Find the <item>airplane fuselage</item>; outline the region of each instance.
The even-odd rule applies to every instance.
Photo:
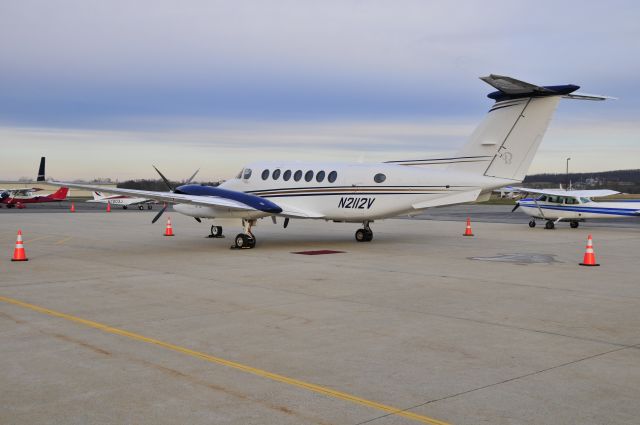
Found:
[[[567,221],[575,220],[580,221],[587,219],[618,218],[629,217],[638,217],[640,209],[640,201],[598,202],[586,200],[574,204],[558,203],[542,201],[535,201],[531,199],[519,200],[520,209],[526,214],[535,218],[550,220],[556,220],[561,219]]]
[[[298,162],[260,162],[247,165],[237,177],[223,182],[218,188],[251,194],[268,199],[277,204],[284,204],[298,211],[309,212],[309,217],[336,221],[359,222],[417,213],[439,199],[469,193],[463,202],[473,201],[481,192],[504,186],[506,180],[489,177],[482,178],[462,172],[433,167],[416,167],[385,163],[366,164]],[[232,217],[260,218],[271,214],[259,211],[252,212],[250,217],[245,213],[222,208],[181,204],[172,207],[177,211],[186,215],[204,218],[227,218]]]

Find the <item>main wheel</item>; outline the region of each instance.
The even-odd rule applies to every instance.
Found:
[[[554,229],[555,225],[553,221],[547,221],[545,224],[545,229]]]
[[[142,211],[144,208],[144,206],[143,205],[140,205],[139,204],[138,209]]]
[[[123,207],[121,207],[125,210],[129,208],[128,207],[127,205],[123,205]]]
[[[570,227],[573,228],[578,228],[579,226],[579,222],[575,221],[571,221],[573,222],[570,222]]]
[[[235,239],[235,246],[238,248],[242,248],[248,245],[248,240],[245,234],[238,234]]]
[[[536,224],[535,220],[531,220],[529,223],[529,227],[532,228],[533,228],[537,225]]]
[[[147,209],[150,210],[152,209],[152,204],[147,204]]]
[[[371,230],[363,229],[358,229],[355,234],[355,238],[357,242],[368,242],[372,240],[373,238],[373,233]]]

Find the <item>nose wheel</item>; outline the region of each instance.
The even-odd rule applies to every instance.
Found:
[[[373,238],[373,233],[369,226],[369,222],[365,222],[363,223],[364,227],[362,229],[358,229],[355,233],[355,238],[357,242],[370,242]]]
[[[531,221],[530,219],[529,226],[530,228],[534,228],[536,225],[536,221],[532,219]]]
[[[210,231],[210,235],[207,237],[212,238],[224,238],[222,226],[218,226],[212,225]]]

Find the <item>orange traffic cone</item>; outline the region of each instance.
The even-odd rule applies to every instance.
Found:
[[[588,235],[588,238],[585,252],[583,262],[578,264],[582,266],[599,266],[601,265],[596,263],[594,248],[593,250],[593,248],[592,235]]]
[[[170,217],[168,217],[168,219],[165,231],[164,236],[174,236]]]
[[[111,207],[110,202],[107,202],[107,205],[106,212],[111,212]]]
[[[75,212],[75,206],[73,202],[72,203],[70,208],[70,212],[73,212],[71,213]]]
[[[17,238],[15,247],[13,257],[10,261],[28,261],[28,259],[26,255],[23,243],[22,235],[21,230],[18,230]]]
[[[466,228],[464,233],[463,236],[474,236],[474,234],[472,232],[470,219],[468,216],[467,221]]]

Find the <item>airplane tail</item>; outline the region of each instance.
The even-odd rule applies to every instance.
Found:
[[[59,201],[65,200],[68,194],[69,190],[67,187],[62,187],[59,189],[54,193],[50,195],[49,196],[50,199],[55,200],[61,200]]]
[[[38,173],[37,177],[37,181],[45,181],[45,157],[41,157]]]
[[[101,192],[94,191],[92,194],[93,195],[93,199],[94,201],[98,201],[102,200],[107,197]]]
[[[474,131],[461,151],[449,163],[448,168],[486,176],[512,180],[519,182],[523,180],[526,174],[561,98],[568,98],[590,100],[604,100],[608,97],[573,93],[580,88],[576,85],[538,86],[504,76],[491,74],[480,79],[499,90],[487,96],[496,101],[484,119]]]

